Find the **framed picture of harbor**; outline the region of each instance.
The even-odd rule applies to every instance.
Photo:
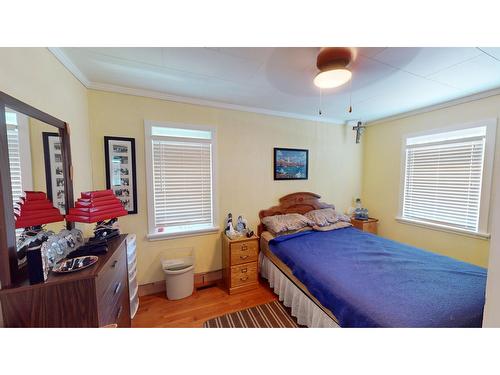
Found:
[[[274,180],[304,180],[308,179],[308,149],[274,148]]]

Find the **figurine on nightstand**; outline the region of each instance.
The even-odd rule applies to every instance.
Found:
[[[248,228],[248,223],[246,219],[244,219],[241,215],[239,216],[238,217],[238,222],[237,220],[236,230],[241,233],[246,235],[248,238],[253,236],[254,232]]]
[[[240,215],[237,220],[236,227],[233,226],[232,214],[230,212],[226,219],[225,234],[231,239],[235,239],[244,236],[249,237],[253,237],[254,232],[248,228],[247,220]]]
[[[228,213],[228,215],[226,219],[225,234],[231,239],[238,237],[238,233],[235,230],[233,226],[232,214],[230,213]]]
[[[243,232],[247,227],[247,220],[245,219],[240,215],[237,220],[236,229],[239,232]]]

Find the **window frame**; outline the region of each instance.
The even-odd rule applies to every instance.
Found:
[[[147,189],[148,223],[148,232],[146,236],[148,240],[153,241],[210,234],[219,232],[218,219],[218,200],[216,160],[217,158],[217,135],[215,126],[203,125],[195,125],[191,124],[145,120],[144,122],[145,134],[145,150]],[[207,228],[192,230],[194,229],[163,233],[157,233],[155,226],[154,195],[153,172],[153,156],[152,141],[153,137],[152,132],[152,127],[178,128],[192,130],[211,131],[212,137],[210,142],[212,146],[211,159],[212,175],[211,173],[212,185],[212,226]],[[198,138],[177,138],[180,140],[195,140]],[[170,136],[164,138],[172,139]],[[162,136],[153,136],[157,138]]]
[[[491,194],[494,166],[497,120],[496,118],[488,118],[481,120],[458,124],[450,125],[414,133],[410,133],[402,135],[401,148],[401,159],[400,180],[399,203],[398,214],[395,219],[400,223],[413,225],[426,228],[477,238],[486,239],[490,239],[489,223],[491,214],[490,207]],[[438,134],[453,131],[467,129],[476,127],[486,127],[485,145],[479,214],[479,223],[477,232],[453,227],[425,221],[410,219],[403,217],[404,194],[405,190],[406,164],[406,146],[408,138]]]

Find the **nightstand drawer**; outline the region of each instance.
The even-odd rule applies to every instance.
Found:
[[[258,278],[257,271],[257,262],[253,262],[247,264],[236,266],[231,267],[231,276],[230,274],[231,282],[231,287],[234,287],[257,282]]]
[[[243,241],[230,244],[230,251],[231,265],[235,265],[244,263],[257,261],[258,255],[258,241],[253,240],[249,241]]]

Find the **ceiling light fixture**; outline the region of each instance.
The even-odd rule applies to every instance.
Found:
[[[352,53],[349,48],[328,47],[326,48],[321,48],[317,58],[317,67],[320,71],[314,79],[314,84],[318,87],[323,89],[326,88],[332,88],[341,86],[350,80],[352,76],[351,72],[347,67],[351,61]]]

